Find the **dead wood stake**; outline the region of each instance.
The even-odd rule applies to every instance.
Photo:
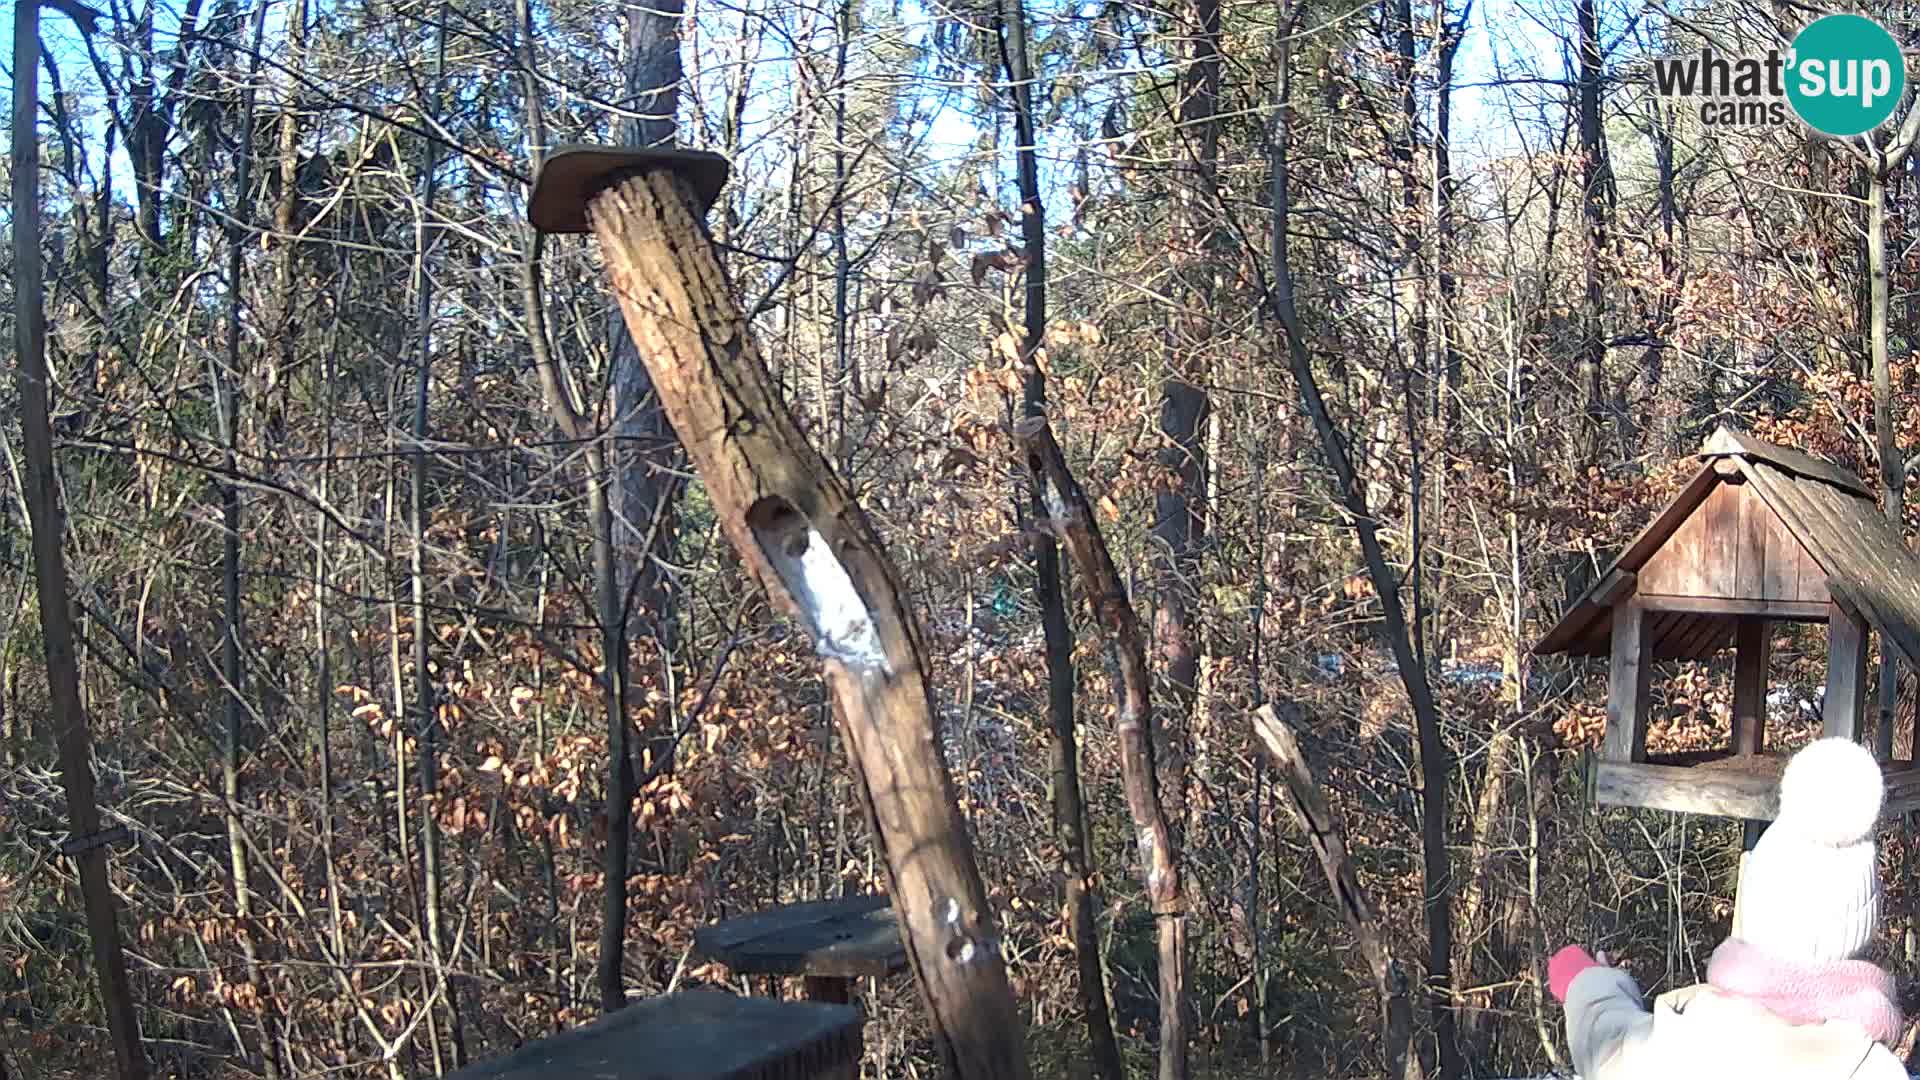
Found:
[[[553,153],[542,165],[528,209],[535,226],[573,232],[583,223],[596,234],[622,311],[670,420],[711,496],[724,533],[779,608],[809,631],[837,702],[854,772],[861,780],[909,957],[948,1067],[962,1080],[1028,1080],[1024,1035],[1002,958],[997,921],[989,905],[941,749],[937,719],[928,700],[924,644],[892,562],[850,492],[806,437],[774,386],[703,221],[726,167],[715,155],[676,151],[611,151],[584,148]]]

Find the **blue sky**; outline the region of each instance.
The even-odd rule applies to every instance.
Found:
[[[1506,62],[1510,75],[1528,67],[1537,75],[1556,79],[1561,73],[1560,45],[1554,34],[1564,32],[1571,17],[1571,0],[1475,0],[1476,8],[1456,65],[1455,118],[1456,168],[1464,172],[1489,157],[1510,154],[1518,149],[1513,130],[1512,90],[1484,85],[1495,77],[1496,61]],[[64,17],[43,9],[41,37],[61,67],[69,87],[92,87],[93,80],[76,30]],[[946,108],[937,114],[930,137],[935,157],[952,161],[972,155],[978,133],[964,111]],[[115,164],[116,188],[124,194],[130,174],[122,151]],[[1072,158],[1071,149],[1058,147],[1043,132],[1047,155],[1058,161]],[[12,28],[10,19],[0,20],[0,37],[10,64]],[[275,3],[269,12],[269,41],[278,37],[273,27],[285,6]],[[160,47],[172,45],[165,33],[172,21],[162,14]],[[1523,92],[1534,94],[1559,92],[1535,86]],[[42,96],[51,88],[43,72]],[[1058,191],[1061,185],[1049,182],[1048,191]],[[96,124],[89,134],[97,141],[99,134]]]

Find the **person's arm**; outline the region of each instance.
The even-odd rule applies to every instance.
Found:
[[[1629,1066],[1642,1055],[1637,1050],[1652,1036],[1653,1016],[1644,1004],[1638,986],[1628,974],[1616,968],[1596,965],[1581,971],[1567,986],[1565,1005],[1567,1034],[1573,1065],[1581,1080],[1616,1080],[1630,1076]]]

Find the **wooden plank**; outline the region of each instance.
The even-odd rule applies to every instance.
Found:
[[[1610,761],[1600,761],[1596,768],[1596,801],[1609,805],[1641,807],[1730,818],[1772,820],[1778,813],[1777,776],[1708,769]]]
[[[1613,608],[1607,726],[1602,747],[1602,760],[1618,762],[1636,762],[1644,759],[1648,719],[1647,715],[1652,662],[1644,635],[1647,617],[1635,598]]]
[[[1733,620],[1728,617],[1714,617],[1705,621],[1704,632],[1697,637],[1692,650],[1686,658],[1696,661],[1707,661],[1733,644]]]
[[[1638,570],[1639,590],[1666,594],[1687,595],[1719,595],[1711,581],[1713,570],[1707,563],[1709,509],[1718,497],[1723,486],[1717,483],[1706,492],[1701,501],[1685,519],[1677,523],[1665,541]]]
[[[1650,656],[1657,658],[1668,655],[1667,650],[1672,649],[1674,635],[1683,629],[1688,617],[1682,613],[1662,612],[1647,612],[1642,633]]]
[[[1695,516],[1701,527],[1701,550],[1697,564],[1699,588],[1690,595],[1737,597],[1738,554],[1741,537],[1739,502],[1742,492],[1733,485],[1721,483],[1709,496]]]
[[[1767,473],[1767,465],[1751,467],[1773,490],[1769,503],[1797,514],[1806,525],[1803,537],[1829,574],[1828,591],[1843,590],[1847,601],[1912,663],[1920,654],[1920,563],[1869,499],[1856,498],[1832,487],[1815,483],[1795,483]]]
[[[1826,601],[1816,604],[1787,600],[1737,599],[1640,593],[1635,597],[1645,609],[1654,612],[1681,612],[1736,616],[1756,616],[1775,620],[1808,622],[1825,621],[1829,608]]]
[[[1749,506],[1756,515],[1763,514],[1768,520],[1767,547],[1760,594],[1768,599],[1788,601],[1801,599],[1801,561],[1810,558],[1785,522],[1767,504],[1754,485],[1748,484]]]
[[[1719,617],[1703,614],[1687,615],[1687,623],[1675,642],[1673,659],[1692,659],[1711,654],[1724,644],[1730,632],[1730,627]],[[1661,654],[1655,653],[1657,659]]]
[[[1753,755],[1765,747],[1766,699],[1770,661],[1771,625],[1762,618],[1749,616],[1738,619],[1735,633],[1736,652],[1733,703],[1733,744],[1736,755]]]
[[[1857,739],[1864,714],[1867,683],[1867,626],[1865,620],[1850,614],[1838,603],[1832,605],[1828,626],[1828,651],[1827,676],[1823,712],[1824,736]]]
[[[1736,574],[1733,592],[1735,596],[1762,600],[1785,599],[1769,591],[1767,568],[1769,550],[1773,542],[1777,518],[1760,497],[1742,478],[1737,484],[1725,484],[1722,489],[1735,493],[1738,512],[1737,532],[1738,536]],[[1731,466],[1737,468],[1737,463],[1727,462]]]
[[[725,964],[737,975],[793,975],[830,977],[885,976],[906,969],[908,962],[895,914],[885,896],[860,896],[784,906],[695,929],[695,949],[702,958]]]
[[[1793,542],[1794,546],[1795,574],[1797,581],[1797,599],[1809,603],[1820,603],[1831,599],[1828,583],[1828,575],[1810,549],[1796,538]]]
[[[1920,768],[1908,767],[1890,769],[1886,774],[1887,786],[1883,815],[1891,817],[1903,812],[1920,809]]]
[[[849,1076],[863,1051],[862,1011],[846,1005],[782,1001],[701,990],[643,1000],[580,1027],[530,1042],[506,1055],[453,1073],[451,1080],[553,1080],[562,1076],[605,1080],[779,1080]]]
[[[1636,574],[1628,571],[1616,569],[1604,577],[1593,593],[1592,602],[1600,607],[1611,607],[1637,590],[1638,579]]]

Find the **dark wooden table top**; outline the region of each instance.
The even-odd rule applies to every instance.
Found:
[[[452,1080],[750,1080],[778,1080],[811,1076],[825,1064],[858,1062],[862,1051],[863,1013],[851,1006],[785,1001],[702,990],[643,1000],[581,1027],[529,1043],[503,1057],[469,1067],[453,1075]]]
[[[695,950],[707,960],[723,963],[737,975],[797,975],[821,977],[883,977],[907,968],[907,957],[894,912],[885,896],[859,896],[785,906],[720,922],[695,931]]]

